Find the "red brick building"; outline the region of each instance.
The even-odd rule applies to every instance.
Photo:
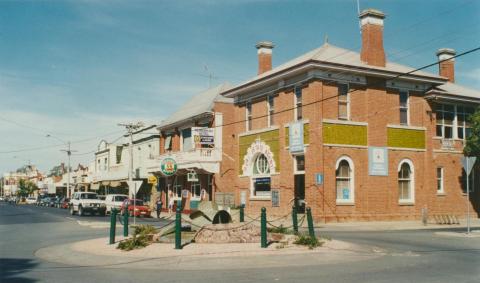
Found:
[[[361,12],[362,45],[361,54],[326,43],[320,47],[272,69],[272,42],[257,43],[259,68],[257,77],[222,92],[222,96],[235,99],[231,112],[233,123],[223,125],[223,155],[230,158],[223,158],[217,178],[217,192],[234,192],[237,204],[245,203],[248,213],[257,213],[265,206],[270,215],[282,215],[289,212],[295,200],[300,207],[310,206],[316,219],[329,221],[411,219],[419,219],[423,208],[427,208],[430,216],[440,214],[463,216],[467,205],[464,174],[461,161],[464,142],[469,133],[468,117],[480,103],[480,92],[462,87],[454,83],[454,51],[450,49],[439,50],[440,73],[432,74],[388,61],[383,46],[384,13],[374,10]],[[470,179],[472,192],[468,203],[478,217],[480,210],[480,169],[477,162]]]

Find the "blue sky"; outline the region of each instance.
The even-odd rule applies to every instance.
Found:
[[[214,74],[213,84],[228,81],[238,83],[255,75],[257,70],[255,43],[261,40],[274,41],[273,66],[277,65],[322,45],[327,34],[331,44],[357,51],[361,50],[356,0],[322,1],[215,0],[165,1],[119,1],[111,0],[41,1],[0,1],[0,134],[0,172],[13,170],[29,160],[45,171],[64,160],[59,140],[44,137],[48,132],[62,139],[75,141],[72,148],[86,154],[74,156],[72,163],[87,163],[94,158],[92,152],[101,139],[113,140],[121,135],[122,130],[116,123],[139,120],[154,123],[167,116],[191,96],[209,86],[208,73]],[[443,47],[453,48],[460,52],[480,46],[480,1],[473,0],[437,1],[390,0],[376,1],[359,0],[361,9],[374,8],[384,11],[387,15],[385,22],[385,46],[388,60],[416,67],[432,63],[436,60],[435,51]],[[468,87],[480,89],[480,52],[456,59],[456,81]],[[47,146],[51,148],[29,151],[22,150]],[[427,71],[437,73],[436,66]]]

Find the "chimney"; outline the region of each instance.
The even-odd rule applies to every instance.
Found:
[[[453,58],[456,54],[455,50],[447,48],[442,48],[437,51],[436,54],[438,58],[439,64],[439,75],[444,77],[448,77],[449,82],[455,83],[455,77],[454,58]]]
[[[369,65],[385,67],[386,63],[385,54],[383,44],[383,29],[385,14],[380,11],[372,9],[368,9],[361,12],[359,16],[360,20],[362,39],[361,56],[361,60]]]
[[[261,41],[256,44],[257,51],[258,55],[258,75],[259,75],[272,69],[272,49],[274,48],[274,44],[272,42],[266,41]]]

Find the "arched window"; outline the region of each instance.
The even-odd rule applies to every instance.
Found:
[[[270,172],[269,166],[267,158],[264,154],[260,154],[256,159],[253,168],[253,174],[256,175],[262,175],[269,174]]]
[[[337,160],[336,171],[336,195],[337,195],[336,199],[337,203],[354,203],[354,172],[353,161],[348,157],[344,156]]]
[[[410,160],[406,159],[400,162],[398,169],[398,179],[399,201],[401,203],[414,203],[414,169],[413,164]]]
[[[253,188],[252,195],[262,197],[270,197],[271,191],[271,186],[270,169],[267,157],[263,154],[259,154],[256,158],[253,165],[253,175],[252,182]]]

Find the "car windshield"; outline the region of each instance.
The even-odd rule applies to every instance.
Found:
[[[97,195],[95,194],[81,194],[81,199],[97,199]]]
[[[124,196],[115,196],[114,200],[117,201],[122,202],[128,197]]]
[[[144,204],[142,200],[135,200],[135,205],[138,206],[143,206]],[[134,203],[134,201],[132,200],[130,200],[130,205],[133,205]]]

